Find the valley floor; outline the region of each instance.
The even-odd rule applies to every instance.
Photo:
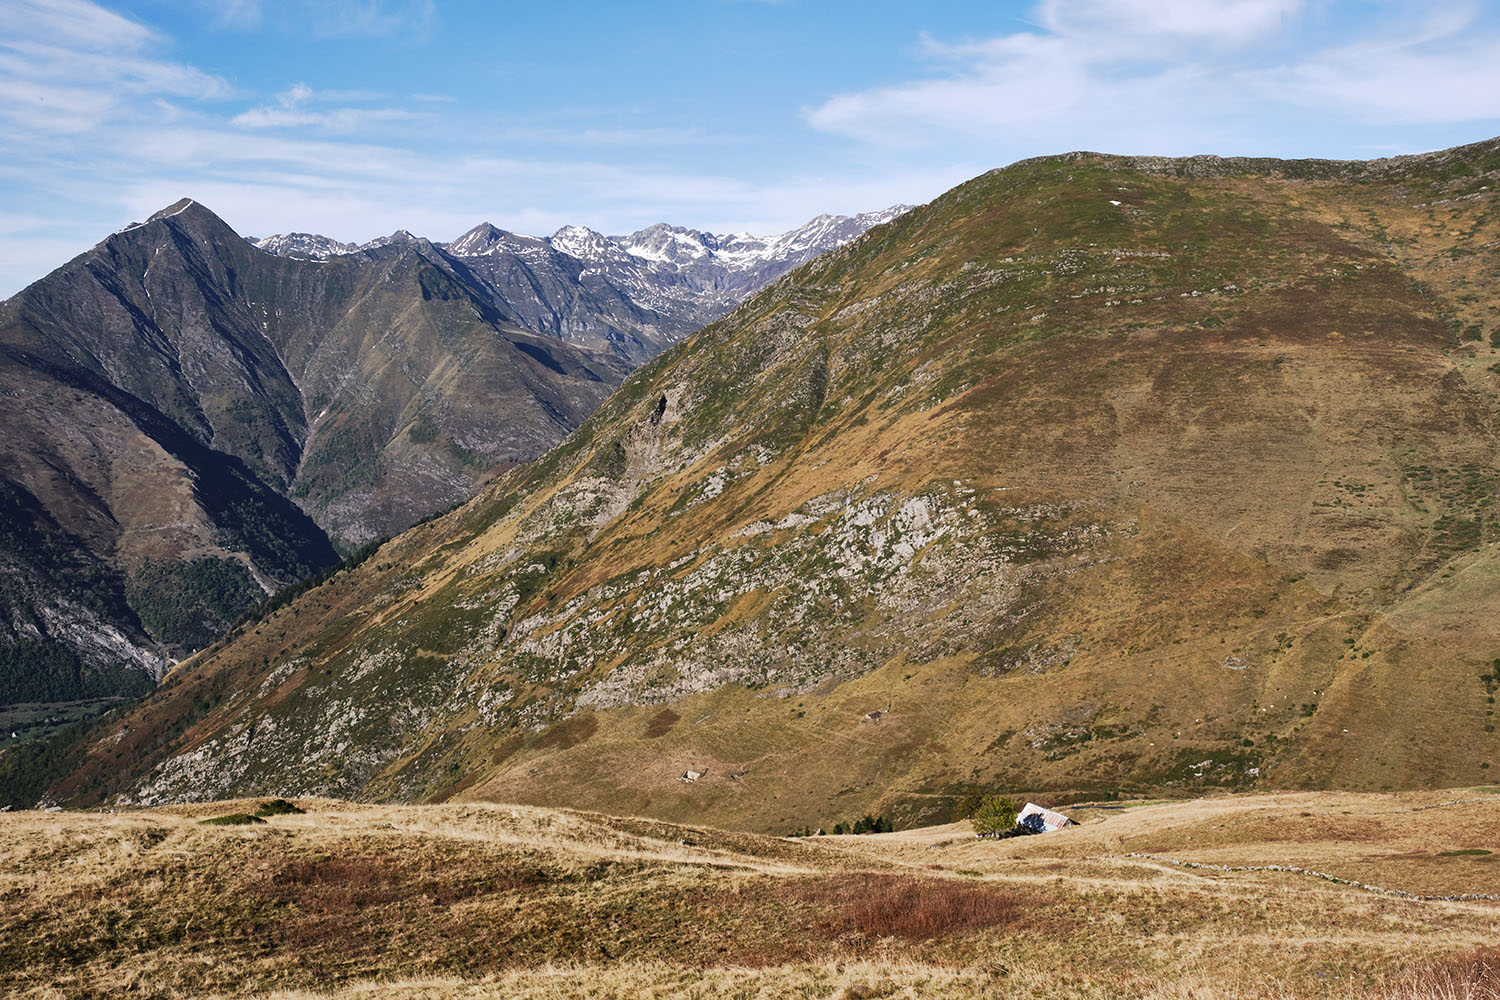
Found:
[[[1283,793],[1072,811],[1082,826],[1051,835],[1002,841],[975,840],[965,823],[882,835],[792,840],[583,813],[471,803],[403,807],[302,800],[303,812],[248,825],[202,825],[202,819],[256,809],[257,801],[114,813],[0,814],[0,976],[10,996],[478,998],[1193,997],[1500,997],[1500,818],[1500,788],[1398,794]]]

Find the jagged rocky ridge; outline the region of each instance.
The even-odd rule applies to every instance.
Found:
[[[901,205],[853,216],[820,215],[802,226],[774,237],[761,238],[745,234],[717,235],[660,223],[626,236],[606,236],[581,226],[568,226],[545,238],[514,234],[484,222],[441,248],[463,262],[492,288],[494,305],[525,328],[640,363],[728,312],[748,295],[794,267],[910,210],[910,206]],[[288,256],[322,259],[416,239],[403,230],[363,245],[341,243],[328,237],[296,233],[253,240],[257,248]]]
[[[333,541],[349,549],[467,499],[495,470],[544,452],[577,426],[625,375],[623,364],[520,329],[494,306],[488,289],[461,263],[415,237],[317,261],[271,255],[249,245],[205,207],[186,200],[126,229],[0,305],[0,391],[5,399],[6,433],[0,441],[0,701],[48,701],[147,688],[172,657],[206,644],[262,597],[337,561]]]
[[[875,810],[909,823],[939,817],[961,792],[977,787],[1089,792],[1257,785],[1384,787],[1476,784],[1500,753],[1492,722],[1500,642],[1497,532],[1500,288],[1500,141],[1425,156],[1367,163],[1058,156],[989,173],[788,275],[631,377],[575,434],[539,462],[506,474],[459,511],[399,536],[365,562],[174,673],[157,693],[77,747],[76,767],[49,792],[58,802],[144,802],[292,792],[400,800],[462,796],[540,802],[781,830]]]

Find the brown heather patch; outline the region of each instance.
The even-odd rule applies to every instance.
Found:
[[[648,722],[643,735],[648,739],[656,739],[670,732],[680,720],[680,716],[669,708],[657,712]]]
[[[1416,965],[1379,993],[1379,1000],[1488,1000],[1500,1000],[1500,946],[1481,946],[1470,952],[1441,957]]]
[[[547,729],[536,741],[535,746],[539,749],[552,749],[565,750],[576,746],[588,740],[598,730],[598,721],[591,712],[571,717]]]
[[[933,941],[981,930],[1003,933],[1014,930],[1020,917],[1014,892],[999,887],[962,882],[954,879],[867,873],[854,873],[836,878],[794,882],[786,888],[792,898],[816,910],[815,927],[820,935],[836,940],[851,934],[868,941],[891,937],[913,943]]]

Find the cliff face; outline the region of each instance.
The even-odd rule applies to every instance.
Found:
[[[138,690],[175,655],[205,644],[266,594],[336,561],[333,543],[349,547],[394,532],[468,497],[494,470],[544,452],[577,425],[623,376],[624,366],[509,326],[464,266],[421,243],[319,262],[278,257],[254,249],[204,207],[186,200],[118,234],[0,305],[0,388],[7,401],[0,464],[5,530],[0,550],[0,702]]]

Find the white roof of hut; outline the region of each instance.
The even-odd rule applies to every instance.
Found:
[[[1037,832],[1052,832],[1075,824],[1071,819],[1059,813],[1036,804],[1029,801],[1017,816],[1017,824]]]

